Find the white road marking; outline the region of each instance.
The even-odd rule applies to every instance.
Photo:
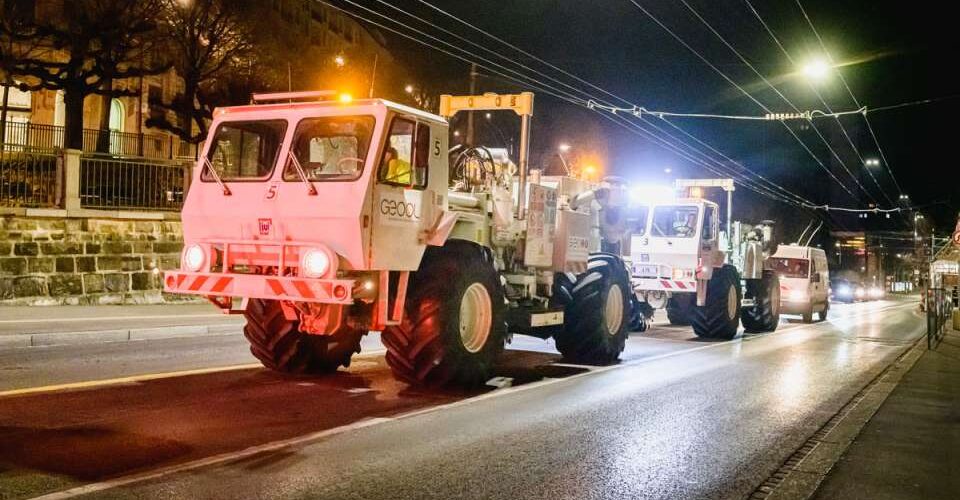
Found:
[[[67,323],[85,321],[104,321],[127,320],[169,319],[179,319],[188,318],[192,319],[201,318],[229,318],[232,316],[228,315],[215,313],[216,314],[184,314],[172,316],[168,315],[119,316],[95,317],[84,317],[62,318],[22,319],[0,320],[0,324],[48,323]]]
[[[245,364],[177,371],[135,375],[108,379],[85,381],[0,391],[0,398],[10,396],[17,396],[66,390],[84,389],[115,385],[135,383],[163,379],[223,372],[262,368],[260,363]],[[357,355],[354,359],[360,359],[384,354],[385,350],[374,350]]]
[[[291,447],[301,447],[328,437],[397,420],[406,419],[468,405],[494,398],[508,395],[626,367],[639,365],[698,351],[733,345],[735,340],[714,343],[629,361],[614,365],[599,367],[563,378],[549,378],[523,385],[498,389],[474,397],[445,404],[411,411],[388,418],[377,417],[322,431],[219,455],[143,473],[77,487],[37,497],[33,500],[65,500],[130,484],[162,478],[174,474],[235,461],[261,453],[275,451]],[[798,324],[783,328],[778,328],[775,332],[744,338],[738,338],[742,343],[770,337],[802,327],[813,327],[829,324],[828,321],[809,324]],[[853,318],[914,305],[910,304],[897,304],[877,310],[867,310],[860,314],[852,314],[843,318]]]

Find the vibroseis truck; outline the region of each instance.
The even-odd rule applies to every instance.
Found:
[[[509,334],[553,337],[559,351],[571,362],[601,364],[615,362],[624,348],[631,306],[630,275],[619,255],[599,252],[602,237],[620,238],[606,229],[603,214],[626,198],[620,185],[594,185],[569,177],[529,178],[526,164],[534,94],[441,97],[440,116],[379,99],[352,101],[324,92],[257,95],[251,105],[217,109],[183,209],[184,249],[179,270],[165,273],[166,292],[204,296],[227,312],[241,312],[248,320],[243,330],[254,355],[268,368],[285,372],[328,372],[349,364],[367,331],[381,331],[387,361],[396,377],[413,384],[471,384],[487,380]],[[469,148],[453,160],[448,157],[448,118],[463,110],[513,111],[522,121],[519,167],[480,148]]]

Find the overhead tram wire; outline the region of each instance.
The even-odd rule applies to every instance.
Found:
[[[632,105],[636,109],[635,104],[569,72],[545,60],[491,34],[429,3],[424,0],[417,0],[422,4],[445,16],[454,20],[485,36],[490,38],[573,79],[601,92],[619,101]],[[589,94],[555,78],[521,63],[514,61],[500,53],[487,48],[406,11],[381,0],[378,1],[423,23],[450,34],[457,38],[494,55],[533,72],[585,95]],[[790,196],[796,197],[806,203],[811,203],[749,169],[741,164],[735,162],[744,172],[744,177],[752,175]],[[686,146],[697,151],[705,156],[710,157],[699,149],[674,136],[667,134],[682,143]],[[662,129],[645,120],[643,120],[663,133]],[[671,123],[672,127],[680,129],[675,125]],[[683,131],[687,136],[693,136]]]
[[[417,33],[439,42],[472,57],[479,57],[475,54],[467,50],[435,37],[415,28],[403,24],[383,14],[363,6],[361,6],[349,0],[343,0],[348,3],[380,17],[401,25]],[[596,98],[580,89],[559,80],[520,63],[511,60],[504,55],[481,46],[479,47],[500,58],[511,62],[523,68],[543,76],[577,92],[586,95],[591,99]],[[513,73],[521,76],[526,79],[531,80],[541,85],[545,85],[554,91],[564,93],[568,98],[579,99],[578,97],[539,81],[527,75],[523,75],[517,71],[507,68],[500,64],[494,63],[488,59],[480,57],[481,60],[495,65]],[[439,29],[473,45],[478,46],[478,45],[432,23],[384,2],[380,2],[386,5],[432,27]],[[789,195],[795,197],[805,204],[812,205],[810,201],[802,198],[784,189],[778,185],[772,184],[777,188],[783,191]],[[682,141],[681,142],[686,146],[697,151],[707,157],[712,161],[723,164],[710,157],[697,148]],[[749,177],[744,177],[740,183],[750,182]],[[433,48],[435,47],[419,40],[414,40]],[[514,82],[519,81],[511,76],[510,80]],[[581,102],[572,102],[567,100],[573,104],[584,104]],[[354,13],[350,13],[365,20],[368,19],[361,17]],[[531,85],[530,83],[522,82],[526,85]],[[747,172],[752,173],[748,168]],[[771,182],[764,179],[767,183]],[[502,73],[498,72],[496,73],[502,75]],[[395,29],[390,31],[396,32]],[[733,177],[737,177],[735,173]],[[461,57],[462,60],[467,60]],[[556,94],[550,94],[556,96]]]
[[[330,3],[324,0],[315,0],[346,14],[357,18],[372,25],[379,27],[425,46],[433,49],[468,63],[475,62],[463,56],[438,47],[415,37],[356,13]],[[484,65],[478,64],[503,78],[522,86],[529,86],[534,88],[570,104],[585,106],[584,99],[575,98],[571,99],[569,93],[563,92],[566,96],[542,89],[539,85],[546,85],[526,75],[521,75],[522,77],[536,82],[535,84],[505,74]],[[836,208],[823,205],[804,205],[793,203],[799,206],[805,206],[809,208],[832,210]],[[458,50],[464,52],[473,57],[477,57],[476,55],[454,46]],[[387,17],[374,11],[371,11],[381,17]],[[441,40],[439,40],[449,46],[453,45]],[[437,40],[436,38],[425,34],[425,36]],[[501,64],[492,63],[498,66],[503,67]],[[418,29],[413,31],[421,33]],[[683,144],[690,147],[688,143]],[[743,179],[749,182],[750,179]],[[848,210],[858,210],[856,209],[845,209]],[[519,74],[518,72],[511,70],[515,73]],[[370,9],[363,9],[370,11]],[[555,87],[549,87],[555,89]]]
[[[748,60],[696,10],[685,0],[680,0],[683,5],[712,33],[728,48],[755,74],[797,113],[802,113],[789,98],[788,98],[767,79],[763,74],[758,71],[752,63]],[[841,158],[812,121],[813,120],[809,120],[810,125],[824,144],[859,188],[867,195],[870,200],[877,204],[876,200],[872,195],[853,174],[847,166],[845,161]],[[790,126],[783,124],[788,128]]]
[[[454,55],[445,50],[440,49],[433,45],[406,34],[373,21],[356,13],[339,9],[362,20],[383,28],[434,49],[440,50],[449,55]],[[564,91],[560,90],[548,85],[554,92],[547,92],[551,95],[569,103],[586,107],[585,101]],[[472,57],[477,57],[476,54],[456,46],[425,33],[420,30],[404,25],[404,26],[421,35],[444,44],[468,55]],[[771,191],[764,191],[763,188],[757,189],[751,185],[753,181],[747,177],[739,177],[732,171],[726,175],[736,178],[744,186],[756,191],[761,194],[766,194]],[[538,85],[547,85],[542,82],[493,62],[485,58],[480,58],[481,60],[495,65],[534,82]],[[535,85],[504,74],[497,71],[493,72],[508,80],[523,85],[541,89]],[[348,0],[344,0],[352,5],[399,24],[397,21],[382,14],[365,7],[356,4]],[[813,206],[812,202],[799,197],[800,202],[789,202],[797,206]],[[469,59],[459,56],[455,56],[466,62],[471,62]],[[573,87],[569,87],[579,92],[584,93],[583,91]],[[505,59],[501,54],[493,52],[496,55]],[[783,197],[773,197],[779,201]],[[650,135],[655,137],[651,132],[645,131]],[[700,151],[700,153],[709,158],[709,156]],[[668,144],[668,140],[663,142]],[[721,168],[725,168],[721,163]],[[558,92],[565,95],[554,93]],[[485,69],[490,69],[485,66]],[[634,129],[627,129],[632,131]]]
[[[836,121],[848,143],[857,156],[861,165],[865,164],[863,156],[853,141],[846,128],[840,119],[839,114],[835,114],[821,93],[812,82],[808,82],[810,88],[830,114]],[[787,50],[780,40],[752,3],[751,0],[744,0],[749,9],[793,67],[797,67],[797,63]],[[896,205],[870,170],[866,169],[871,179],[886,199],[892,205]],[[864,114],[867,112],[867,107],[860,108]]]
[[[723,177],[737,177],[733,170],[725,170],[712,165],[678,148],[671,143],[643,128],[639,124],[632,122],[620,115],[597,112],[600,116],[605,119],[630,130],[639,135],[655,142],[660,147],[668,150],[716,175]],[[788,205],[808,209],[815,207],[812,203],[805,200],[801,202],[795,201],[768,189],[759,184],[740,182],[742,186],[763,196]]]
[[[741,91],[745,96],[767,112],[772,113],[768,108],[749,93],[701,54],[682,38],[674,32],[660,20],[635,0],[628,0],[646,15],[692,53],[729,83]],[[787,130],[833,180],[839,185],[856,201],[858,200],[857,196],[826,167],[790,127],[785,124],[783,124]]]
[[[485,58],[479,57],[463,49],[416,29],[405,26],[415,32],[432,40],[437,41],[475,58],[471,59],[419,39],[413,36],[352,11],[348,10],[324,0],[315,0],[339,11],[373,25],[391,32],[467,63],[473,63],[520,85],[533,87],[560,100],[579,106],[586,106],[586,100],[578,98],[574,95],[538,81],[530,77]],[[342,0],[350,4],[372,13],[380,17],[396,23],[401,24],[385,15],[363,6],[349,0]],[[512,76],[494,68],[500,68],[504,71],[519,75],[519,77]],[[479,64],[476,59],[484,62]]]
[[[702,151],[681,140],[676,141],[707,159],[705,160],[698,158],[692,153],[681,148],[675,144],[631,121],[615,113],[603,113],[595,109],[594,110],[599,116],[630,132],[650,140],[654,145],[710,172],[717,175],[733,178],[743,187],[774,200],[800,208],[816,207],[816,205],[812,202],[789,192],[787,194],[797,199],[791,199],[780,194],[747,177],[743,177],[730,167],[718,161]],[[650,125],[659,129],[655,124],[644,121]],[[503,80],[510,83],[515,84],[513,80]],[[706,161],[715,162],[715,167]],[[503,77],[493,76],[498,79]],[[667,132],[668,136],[673,137]]]
[[[876,135],[867,115],[865,114],[864,119],[871,136],[879,152],[885,168],[896,187],[899,195],[903,194],[902,189],[893,173],[889,163]],[[827,59],[832,64],[834,64],[832,57],[827,49],[823,40],[803,6],[800,0],[795,0],[795,2],[810,27]],[[846,81],[842,74],[838,72],[838,76],[843,85],[857,107],[861,107],[859,101]]]

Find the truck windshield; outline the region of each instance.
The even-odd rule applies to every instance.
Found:
[[[651,225],[651,236],[656,237],[669,237],[690,238],[695,237],[699,210],[697,206],[659,206],[654,209],[654,213]]]
[[[639,236],[644,236],[646,232],[647,221],[649,212],[649,206],[631,206],[627,214],[627,225],[632,235]]]
[[[771,258],[769,261],[772,269],[778,274],[783,277],[792,278],[805,278],[809,277],[809,260],[796,258]]]
[[[220,124],[215,133],[208,155],[208,160],[223,181],[266,179],[273,170],[286,129],[286,121],[280,120],[227,122]],[[210,182],[214,181],[213,177],[205,168],[200,179]]]
[[[362,170],[369,147],[375,120],[372,116],[346,116],[344,117],[328,117],[303,119],[297,126],[291,151],[300,163],[309,180],[351,180],[356,178]],[[291,161],[285,169],[283,178],[287,181],[296,181],[300,178]]]

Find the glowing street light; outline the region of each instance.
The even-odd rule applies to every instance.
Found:
[[[565,153],[570,151],[571,147],[569,144],[565,143],[561,143],[558,147],[558,149],[561,153]]]
[[[826,60],[818,58],[810,61],[802,67],[802,73],[808,78],[816,82],[824,81],[828,77],[832,67]]]
[[[408,94],[412,94],[414,91],[414,86],[410,84],[408,84],[404,87],[404,91]]]
[[[593,178],[593,177],[596,172],[596,167],[592,165],[586,165],[583,170],[584,178],[589,179]]]
[[[341,68],[345,66],[346,64],[346,58],[341,54],[339,54],[335,56],[334,61],[335,65]]]
[[[664,168],[663,171],[666,174],[671,174],[672,172],[672,168],[671,168],[667,167],[669,168]]]
[[[880,164],[880,160],[875,158],[869,158],[864,160],[864,162],[865,166],[872,167],[879,166]]]

